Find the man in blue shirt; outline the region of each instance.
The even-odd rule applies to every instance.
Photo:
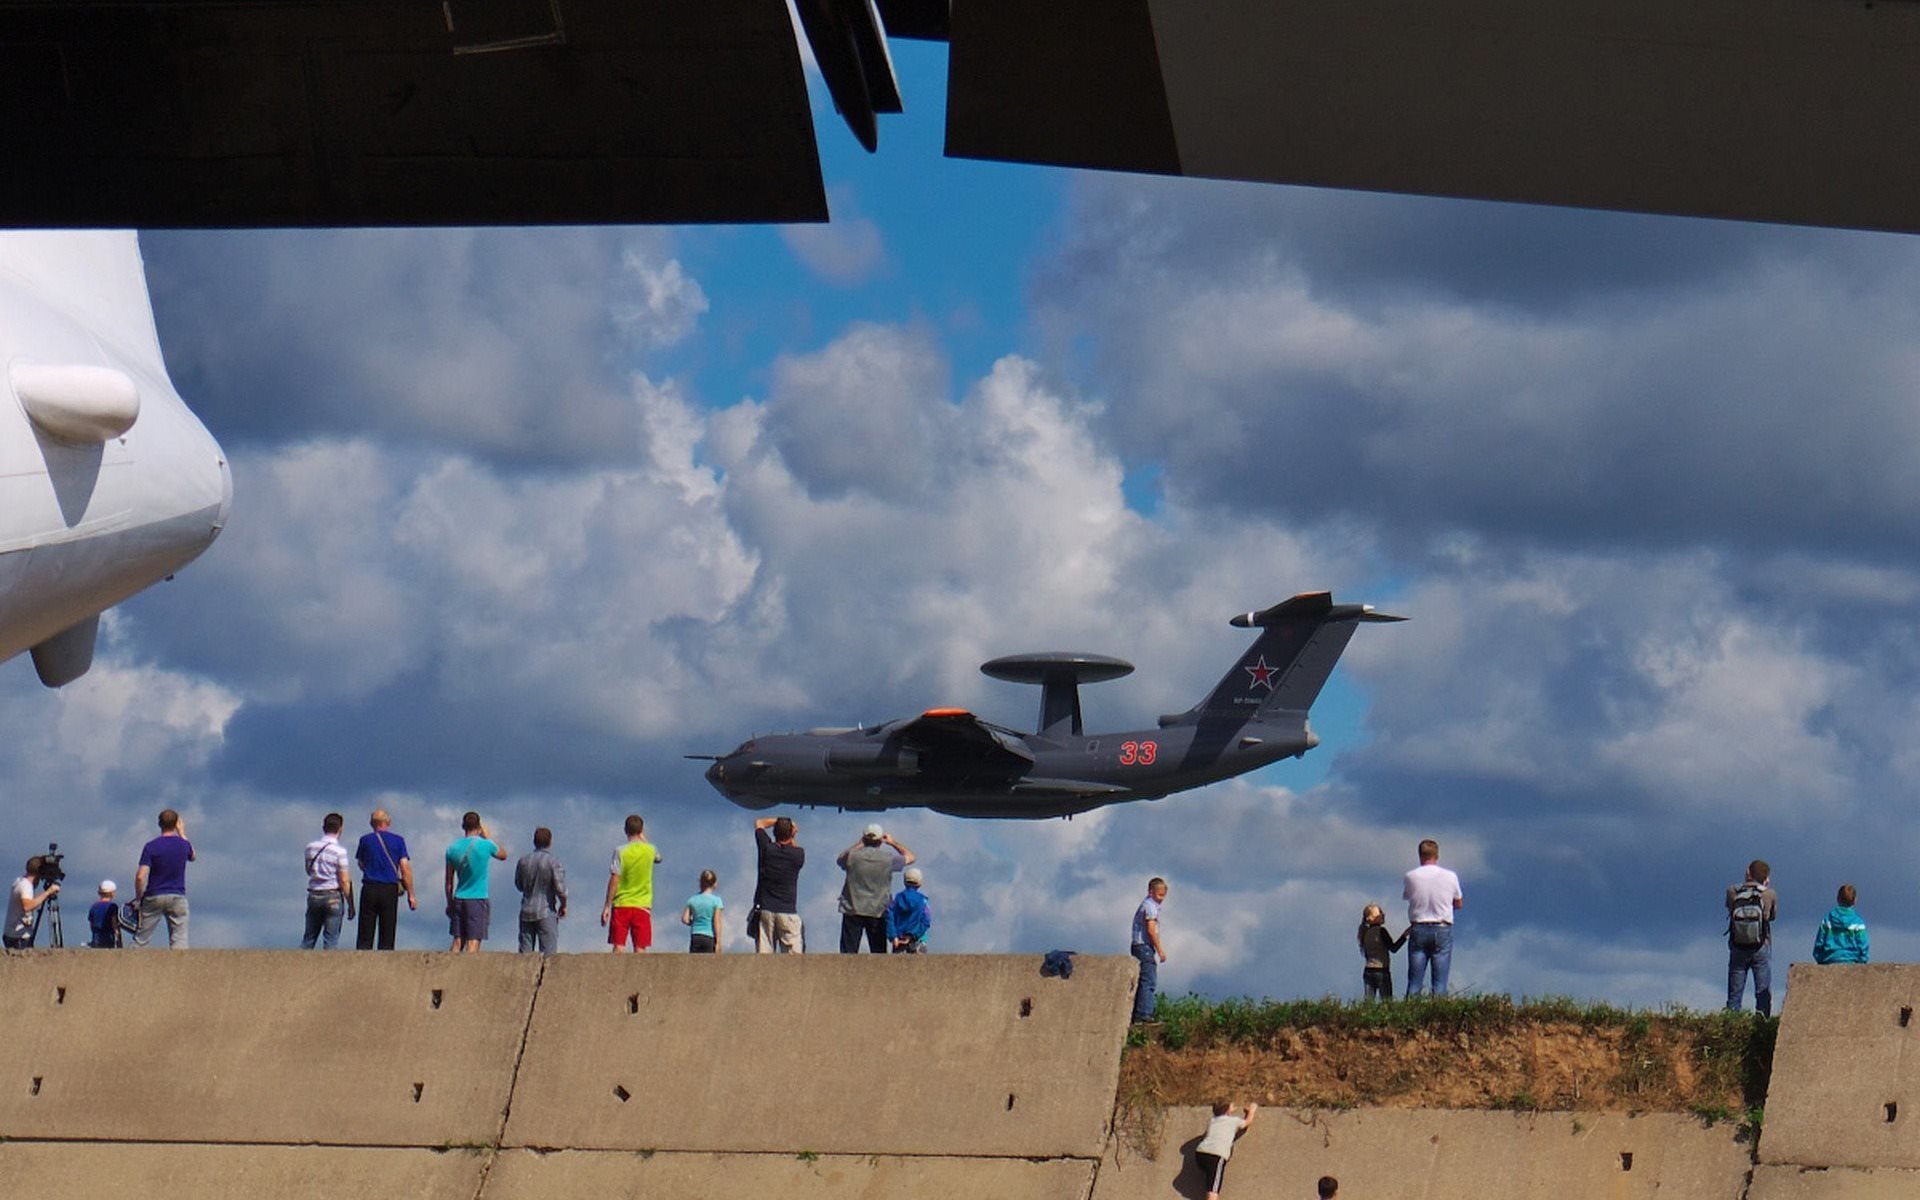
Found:
[[[407,844],[403,837],[391,831],[389,815],[383,810],[374,810],[370,816],[371,831],[360,839],[356,853],[362,880],[356,942],[357,950],[375,949],[376,936],[379,950],[392,950],[395,946],[399,897],[404,890],[409,911],[417,911],[417,900]]]
[[[158,814],[159,836],[149,841],[143,848],[135,878],[135,900],[140,916],[133,943],[141,948],[149,945],[153,934],[162,919],[166,920],[170,949],[188,949],[188,904],[186,894],[186,865],[196,859],[193,845],[186,839],[183,822],[176,810],[166,809]]]

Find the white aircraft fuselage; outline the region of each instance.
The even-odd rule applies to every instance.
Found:
[[[176,393],[160,354],[136,236],[124,232],[0,233],[0,662],[31,649],[43,683],[56,687],[78,677],[90,664],[98,614],[192,561],[210,545],[226,522],[233,492],[222,448]]]

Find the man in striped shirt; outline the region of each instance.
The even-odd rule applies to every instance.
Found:
[[[307,884],[305,927],[300,948],[311,949],[323,941],[324,949],[333,949],[337,945],[344,918],[352,918],[355,912],[349,857],[339,838],[344,825],[344,817],[336,812],[325,815],[320,838],[307,844],[304,849]]]

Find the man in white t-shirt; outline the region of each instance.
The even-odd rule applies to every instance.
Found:
[[[1223,1187],[1226,1164],[1232,1154],[1235,1142],[1253,1122],[1259,1108],[1257,1103],[1247,1104],[1244,1116],[1234,1116],[1232,1103],[1223,1101],[1213,1104],[1213,1114],[1206,1131],[1194,1151],[1196,1164],[1207,1187],[1206,1200],[1217,1200]]]
[[[1408,979],[1406,993],[1409,997],[1420,994],[1430,965],[1433,995],[1447,995],[1450,964],[1454,913],[1463,907],[1464,900],[1458,876],[1451,870],[1438,866],[1439,848],[1437,842],[1429,838],[1418,843],[1419,866],[1404,875],[1403,897],[1408,901]]]
[[[45,902],[58,894],[60,888],[57,882],[36,895],[35,884],[43,869],[44,857],[36,855],[25,863],[25,873],[13,882],[9,889],[5,913],[4,934],[0,939],[8,949],[25,949],[31,947],[35,931],[32,914]]]
[[[355,906],[349,855],[339,841],[345,821],[341,813],[329,813],[323,818],[322,837],[304,845],[303,856],[306,873],[306,913],[301,949],[313,949],[318,944],[328,951],[336,947],[344,920],[354,918]]]

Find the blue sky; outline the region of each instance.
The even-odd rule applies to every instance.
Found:
[[[1435,835],[1467,886],[1454,978],[1468,989],[1712,1005],[1721,985],[1721,891],[1755,855],[1774,861],[1782,895],[1781,958],[1803,958],[1835,887],[1853,881],[1882,958],[1920,954],[1902,903],[1915,844],[1920,604],[1915,242],[1900,237],[953,162],[940,157],[940,51],[898,46],[910,114],[882,121],[880,154],[866,157],[815,95],[834,223],[828,227],[172,233],[142,238],[168,368],[234,460],[233,521],[204,560],[112,613],[95,671],[58,695],[41,690],[24,660],[0,667],[0,712],[19,750],[0,764],[23,854],[57,838],[81,875],[125,877],[161,803],[184,810],[203,855],[194,882],[200,945],[289,945],[300,927],[299,849],[325,812],[389,808],[428,865],[476,806],[517,854],[541,823],[590,894],[626,811],[643,811],[665,854],[667,896],[713,866],[736,907],[750,896],[750,815],[717,798],[682,754],[724,750],[754,731],[876,720],[950,702],[1023,726],[1035,698],[977,673],[985,658],[1044,647],[1121,655],[1139,672],[1086,691],[1089,722],[1122,727],[1192,703],[1245,644],[1226,617],[1316,587],[1412,618],[1360,631],[1313,718],[1324,743],[1304,761],[1180,797],[1037,825],[888,816],[926,865],[941,951],[1125,950],[1127,918],[1149,874],[1169,877],[1167,985],[1219,994],[1358,994],[1354,925],[1365,902],[1394,900],[1418,839]],[[833,940],[836,852],[866,819],[800,813],[814,944]],[[404,921],[403,945],[441,945],[438,920]],[[593,949],[598,930],[570,920],[564,948]]]

